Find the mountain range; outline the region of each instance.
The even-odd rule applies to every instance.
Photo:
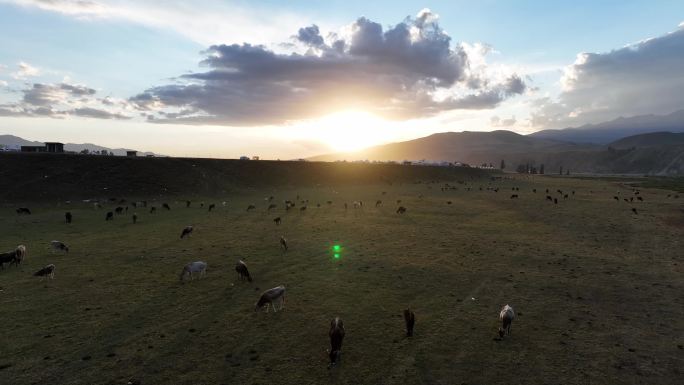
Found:
[[[358,152],[327,154],[310,158],[314,161],[356,161],[360,160],[383,161],[423,160],[429,162],[457,162],[478,165],[487,163],[499,167],[502,160],[509,170],[515,170],[521,165],[538,167],[544,163],[546,173],[556,173],[562,170],[583,173],[605,173],[671,175],[684,175],[684,110],[662,116],[649,115],[618,119],[605,123],[561,130],[546,130],[527,135],[521,135],[510,131],[500,130],[488,132],[447,132],[407,141],[376,146]]]
[[[684,110],[680,110],[667,115],[643,115],[626,118],[622,117],[606,122],[562,129],[538,131],[529,135],[537,138],[558,140],[579,143],[608,144],[624,137],[655,132],[684,132]]]
[[[118,156],[126,155],[126,151],[131,151],[130,149],[120,148],[110,148],[90,143],[65,143],[64,147],[65,151],[74,152],[78,153],[86,149],[90,152],[100,152],[104,150]],[[22,146],[43,146],[45,142],[31,141],[12,135],[0,135],[0,147],[3,147],[13,149],[18,149]],[[152,152],[139,152],[139,156],[156,155]]]

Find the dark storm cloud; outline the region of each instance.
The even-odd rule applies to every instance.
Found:
[[[200,63],[210,69],[205,72],[181,76],[178,83],[151,88],[129,100],[140,109],[148,111],[168,109],[184,110],[188,113],[168,110],[154,121],[240,125],[278,124],[291,120],[310,118],[343,109],[359,108],[390,118],[414,118],[428,116],[447,110],[493,108],[507,98],[525,92],[525,83],[518,75],[509,76],[503,83],[482,80],[477,86],[466,86],[471,75],[467,54],[461,45],[452,44],[450,37],[439,27],[434,14],[424,10],[417,18],[410,18],[386,30],[379,24],[362,17],[352,24],[346,40],[330,35],[327,44],[316,25],[300,28],[295,39],[307,47],[307,53],[277,53],[263,46],[247,44],[216,45],[203,52],[207,57]]]
[[[666,114],[684,108],[684,28],[680,26],[678,30],[659,37],[648,39],[626,47],[605,53],[581,53],[573,65],[567,67],[561,82],[565,88],[557,100],[542,97],[536,101],[536,109],[532,115],[532,124],[537,126],[554,127],[592,123],[608,120],[621,116],[630,116],[646,114]]]

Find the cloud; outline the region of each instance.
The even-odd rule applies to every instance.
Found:
[[[64,83],[33,83],[21,91],[22,97],[19,101],[11,103],[0,105],[0,116],[18,116],[64,118],[73,116],[102,119],[131,119],[125,113],[127,109],[131,110],[130,106],[125,100],[114,101],[108,98],[100,99],[96,98],[96,90],[83,85]]]
[[[61,103],[68,103],[70,98],[75,98],[94,95],[96,91],[87,87],[62,83],[56,84],[50,84],[34,83],[31,87],[23,91],[23,102],[27,105],[39,107],[45,107]]]
[[[531,125],[539,127],[555,127],[574,126],[614,119],[619,116],[632,116],[646,114],[666,114],[684,108],[684,27],[680,26],[679,30],[657,37],[648,39],[605,53],[580,53],[573,64],[566,67],[561,79],[562,91],[557,99],[541,98],[534,101],[534,109],[531,115]]]
[[[313,118],[345,109],[360,109],[391,119],[406,119],[424,117],[455,109],[481,109],[494,108],[506,99],[524,93],[527,87],[521,76],[507,71],[496,71],[486,66],[483,53],[474,67],[463,45],[454,43],[438,24],[438,15],[424,9],[417,16],[385,29],[380,24],[363,17],[358,19],[340,34],[330,33],[324,39],[317,25],[300,28],[294,39],[304,52],[277,53],[261,45],[244,44],[214,45],[204,52],[205,58],[201,63],[209,71],[179,76],[174,83],[151,88],[131,98],[130,102],[154,117],[154,121],[178,123],[242,125],[282,124],[289,121]]]
[[[301,14],[272,8],[267,12],[263,12],[256,6],[246,6],[218,0],[203,0],[200,7],[197,3],[174,0],[159,1],[155,0],[0,0],[0,3],[7,3],[29,8],[36,8],[44,11],[57,13],[85,21],[100,20],[111,20],[128,22],[162,30],[173,31],[203,45],[214,44],[220,42],[242,42],[250,40],[265,44],[271,41],[285,39],[284,31],[290,31],[307,22]]]
[[[88,107],[84,107],[82,108],[77,108],[69,112],[69,114],[82,117],[101,119],[113,119],[122,120],[129,119],[131,118],[120,113],[116,113],[110,112],[104,110]]]
[[[303,27],[299,29],[296,39],[306,45],[318,48],[324,46],[325,43],[323,38],[320,34],[319,27],[316,25],[312,25],[308,27]]]
[[[497,116],[492,116],[490,119],[490,126],[495,127],[510,127],[515,125],[517,121],[516,120],[515,116],[510,117],[512,118],[506,119],[502,119]]]
[[[24,79],[37,76],[40,74],[40,70],[25,62],[20,62],[17,64],[18,70],[12,74],[12,77],[16,79]]]

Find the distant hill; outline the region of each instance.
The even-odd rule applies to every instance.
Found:
[[[624,138],[611,143],[607,146],[617,149],[639,148],[661,146],[669,146],[684,145],[684,133],[660,132],[654,132],[656,133],[651,133],[636,135]]]
[[[607,144],[625,137],[647,133],[658,132],[684,132],[684,110],[680,110],[668,115],[648,115],[636,116],[627,118],[621,117],[614,120],[598,124],[588,125],[575,128],[569,128],[554,130],[543,130],[531,134],[528,136],[537,138],[579,143]]]
[[[105,150],[119,156],[126,155],[126,151],[131,151],[131,149],[119,148],[109,148],[90,143],[76,144],[78,143],[65,143],[65,151],[80,152],[85,149],[91,152],[97,151],[98,152]],[[44,145],[44,142],[30,141],[14,135],[0,135],[0,147],[4,147],[12,149],[18,149],[22,146],[40,146]],[[139,151],[139,155],[157,155],[152,152],[145,152]]]
[[[8,148],[14,149],[18,149],[22,146],[40,146],[45,144],[41,142],[31,141],[12,135],[0,135],[0,144]]]
[[[387,144],[373,147],[357,152],[330,154],[309,158],[314,161],[355,160],[388,161],[417,160],[460,162],[479,164],[484,162],[497,164],[502,156],[515,154],[522,155],[534,152],[549,152],[591,150],[599,147],[594,145],[582,145],[521,135],[510,131],[502,130],[488,132],[450,132],[434,134],[429,136],[408,141]]]
[[[501,160],[505,162],[507,170],[512,171],[520,165],[528,165],[538,167],[544,163],[546,173],[558,173],[561,167],[574,173],[606,173],[672,175],[684,175],[684,145],[681,138],[684,134],[660,133],[641,135],[624,138],[614,142],[607,146],[574,143],[521,135],[508,131],[494,131],[492,132],[454,132],[435,134],[424,138],[372,147],[358,152],[330,154],[314,157],[310,160],[327,161],[343,160],[352,161],[358,160],[385,161],[421,160],[459,162],[477,165],[484,163],[499,167]]]

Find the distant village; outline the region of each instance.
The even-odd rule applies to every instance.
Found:
[[[95,155],[106,156],[116,156],[113,152],[105,150],[99,150],[101,151],[84,149],[79,152],[71,151],[65,151],[64,147],[64,143],[58,142],[45,142],[45,144],[41,146],[35,145],[24,145],[13,148],[5,146],[0,146],[0,151],[5,152],[36,153],[63,154]],[[126,157],[138,157],[138,151],[126,151]],[[152,157],[155,155],[146,155],[146,157]]]

